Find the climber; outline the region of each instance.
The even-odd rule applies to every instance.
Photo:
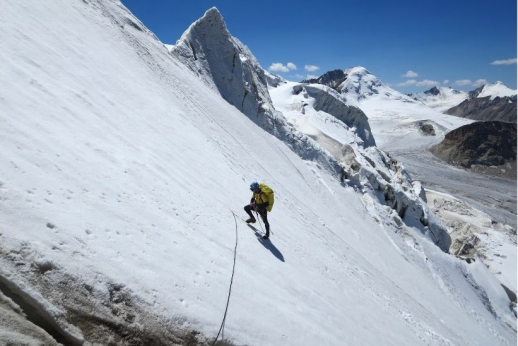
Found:
[[[252,197],[249,204],[244,207],[245,212],[251,217],[245,221],[248,223],[255,223],[256,220],[251,211],[253,210],[257,212],[261,217],[265,225],[266,233],[263,237],[263,239],[269,239],[270,233],[270,226],[267,217],[267,212],[271,212],[274,202],[274,192],[270,187],[263,183],[260,184],[254,181],[250,186],[250,190],[254,193]]]

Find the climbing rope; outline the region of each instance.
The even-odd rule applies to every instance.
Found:
[[[214,346],[220,334],[224,327],[225,322],[228,309],[233,281],[235,270],[237,252],[238,240],[238,227],[235,212],[231,211],[234,217],[236,228],[235,227],[236,233],[236,239],[234,251],[234,257],[233,266],[230,284],[227,301],[225,310],[221,326],[215,339],[211,346]]]

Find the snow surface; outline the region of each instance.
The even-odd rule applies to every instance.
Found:
[[[481,242],[479,250],[485,257],[484,261],[501,282],[516,292],[516,182],[503,179],[491,179],[446,165],[429,153],[428,149],[442,140],[447,132],[474,121],[441,113],[439,107],[426,106],[416,102],[408,102],[406,96],[386,86],[377,78],[361,67],[347,70],[357,75],[355,85],[364,86],[356,89],[361,95],[355,97],[353,92],[345,94],[359,100],[358,105],[367,115],[378,147],[390,153],[395,157],[404,161],[405,165],[410,166],[413,177],[424,181],[433,197],[428,197],[429,201],[439,192],[433,190],[439,187],[456,193],[463,199],[475,204],[476,208],[469,206],[450,195],[449,200],[464,204],[464,211],[469,210],[469,217],[460,220],[463,227],[473,228],[468,234],[477,233]],[[429,207],[437,210],[445,224],[457,223],[460,215],[453,215],[435,205]],[[435,131],[435,136],[426,136],[419,130],[420,124],[431,124]],[[457,94],[450,88],[439,88],[441,94],[448,95],[449,103]],[[488,88],[493,95],[497,89]],[[513,200],[508,208],[504,205]],[[477,220],[473,219],[473,215],[479,215]],[[492,214],[491,218],[487,215],[488,211]],[[367,89],[364,85],[374,86]],[[494,201],[499,201],[496,207]],[[346,85],[349,90],[354,89]],[[370,90],[366,94],[363,90]],[[501,209],[498,204],[505,207]],[[499,223],[494,225],[496,219]]]
[[[509,88],[501,82],[497,82],[493,84],[487,84],[483,87],[481,93],[476,97],[481,98],[490,96],[491,101],[497,97],[506,97],[516,96],[517,94],[517,90],[514,90]]]
[[[412,94],[411,97],[421,102],[425,105],[438,111],[443,112],[453,107],[458,105],[462,102],[468,98],[468,93],[463,91],[458,91],[449,87],[436,86],[437,90],[439,90],[439,94],[435,95],[428,93],[420,93]]]
[[[369,122],[379,147],[407,161],[409,152],[419,154],[417,160],[433,156],[426,152],[428,148],[442,140],[448,131],[473,121],[440,113],[438,110],[416,102],[411,102],[403,95],[388,87],[362,67],[347,69],[347,74],[354,76],[353,83],[343,85],[348,102],[357,106],[370,116]],[[494,225],[493,219],[483,212],[472,207],[450,195],[428,189],[428,204],[451,230],[462,226],[463,230],[460,234],[452,233],[454,239],[463,239],[475,233],[480,241],[477,251],[483,256],[482,260],[493,274],[494,273],[502,284],[516,292],[516,244],[515,223],[510,226],[498,223]],[[275,106],[301,131],[313,137],[328,136],[343,145],[353,143],[355,138],[341,137],[335,133],[346,134],[343,128],[337,131],[336,119],[324,112],[316,112],[312,107],[314,100],[300,93],[296,94],[292,91],[297,83],[290,83],[270,90]],[[480,177],[481,184],[476,188],[468,184],[467,188],[472,192],[480,189],[480,194],[495,193],[495,182],[483,181],[485,177]],[[439,179],[443,174],[444,169],[455,169],[444,164],[437,160],[424,168]],[[436,136],[427,136],[418,130],[421,123],[433,124]],[[325,145],[335,156],[339,156],[340,147],[332,149]],[[502,189],[516,189],[512,187],[513,182],[503,184]],[[454,179],[451,173],[442,179]],[[464,171],[456,169],[461,177]],[[452,209],[451,205],[463,206]],[[499,200],[510,198],[498,196]],[[489,185],[484,191],[482,186]],[[440,184],[447,186],[443,180]],[[442,168],[434,172],[434,168]],[[509,220],[504,217],[503,221]]]
[[[277,110],[280,110],[286,118],[296,129],[305,134],[314,137],[326,135],[341,144],[350,144],[362,141],[357,134],[349,130],[347,125],[333,116],[323,111],[316,111],[314,107],[315,99],[302,92],[295,94],[293,88],[301,83],[288,82],[278,87],[270,89],[270,94]],[[349,104],[355,106],[354,102]]]
[[[514,345],[516,341],[515,317],[505,303],[498,282],[485,266],[474,267],[443,252],[418,231],[402,223],[390,208],[379,203],[374,193],[339,183],[338,177],[315,162],[304,160],[229,104],[175,58],[119,1],[75,1],[57,0],[26,3],[14,0],[5,0],[0,13],[1,38],[0,63],[0,98],[1,102],[0,153],[0,281],[33,300],[79,345],[87,338],[67,317],[66,296],[61,290],[71,277],[90,292],[87,310],[100,311],[115,286],[138,298],[137,304],[154,316],[150,321],[139,315],[132,324],[146,326],[156,321],[194,329],[209,338],[217,335],[226,305],[237,240],[236,268],[224,336],[238,345]],[[269,217],[273,232],[271,242],[260,240],[261,225],[246,226],[242,208],[250,199],[249,183],[254,180],[265,181],[276,193],[276,203]],[[321,126],[327,117],[305,121],[345,142],[352,134],[339,134],[338,125]],[[9,342],[25,336],[4,325],[0,326],[0,342]],[[40,292],[32,276],[57,288],[50,292]]]

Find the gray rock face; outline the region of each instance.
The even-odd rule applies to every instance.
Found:
[[[435,86],[430,89],[424,92],[426,94],[435,95],[435,96],[440,94],[440,93],[439,89]]]
[[[500,166],[516,160],[517,150],[516,152],[517,129],[515,123],[509,123],[494,121],[478,122],[463,126],[448,133],[443,141],[433,148],[432,151],[435,155],[451,164],[458,165],[468,168],[473,165],[494,166]]]
[[[421,122],[419,125],[419,129],[424,135],[429,136],[434,136],[436,135],[435,130],[432,124]]]
[[[500,121],[516,123],[517,121],[517,96],[507,97],[496,97],[492,100],[490,96],[478,98],[478,96],[483,88],[481,87],[469,93],[469,98],[458,105],[447,110],[445,113],[448,114],[470,119],[482,121]]]
[[[304,160],[313,160],[320,163],[330,171],[339,172],[339,165],[333,158],[323,152],[319,146],[307,136],[302,135],[289,126],[281,113],[275,110],[268,91],[268,81],[273,85],[286,82],[281,78],[267,74],[247,47],[229,33],[221,15],[215,6],[206,12],[203,17],[193,23],[171,49],[170,53],[195,73],[208,85],[218,92],[228,102],[266,131],[283,141]]]
[[[338,69],[331,71],[327,72],[323,75],[317,78],[302,81],[302,83],[315,84],[320,84],[325,85],[339,92],[340,92],[339,88],[342,83],[347,79],[347,74],[343,70]]]
[[[267,81],[264,71],[245,45],[230,34],[221,15],[215,6],[206,12],[204,16],[191,25],[170,52],[192,70],[198,74],[207,84],[218,90],[222,97],[228,102],[255,121],[261,124],[264,119],[264,114],[273,110],[270,97],[267,88]]]
[[[264,71],[268,86],[276,87],[282,84],[286,83],[286,79],[285,81],[282,77],[269,73],[271,72],[265,71]]]
[[[0,305],[1,325],[10,332],[7,333],[0,331],[0,345],[41,345],[56,346],[60,345],[55,339],[44,330],[31,322],[20,307],[0,291]]]

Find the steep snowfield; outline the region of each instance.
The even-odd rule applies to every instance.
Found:
[[[237,244],[235,270],[224,336],[238,345],[515,345],[515,319],[497,288],[496,282],[484,266],[473,267],[446,254],[412,227],[401,223],[396,213],[379,202],[375,191],[341,184],[333,172],[312,161],[305,161],[230,105],[169,53],[167,48],[117,1],[75,1],[57,0],[26,3],[10,0],[3,2],[0,18],[1,31],[0,70],[1,125],[0,130],[0,281],[4,296],[6,287],[41,313],[68,344],[126,342],[105,334],[107,330],[134,330],[165,335],[175,327],[200,331],[199,340],[215,338],[223,318]],[[260,241],[261,223],[249,228],[242,220],[242,206],[250,200],[249,183],[254,180],[266,181],[276,192],[276,203],[269,217],[273,233],[271,242]],[[25,339],[25,333],[11,326],[1,325],[0,343]],[[106,329],[92,331],[83,326],[90,319]],[[476,279],[484,276],[484,288]]]

